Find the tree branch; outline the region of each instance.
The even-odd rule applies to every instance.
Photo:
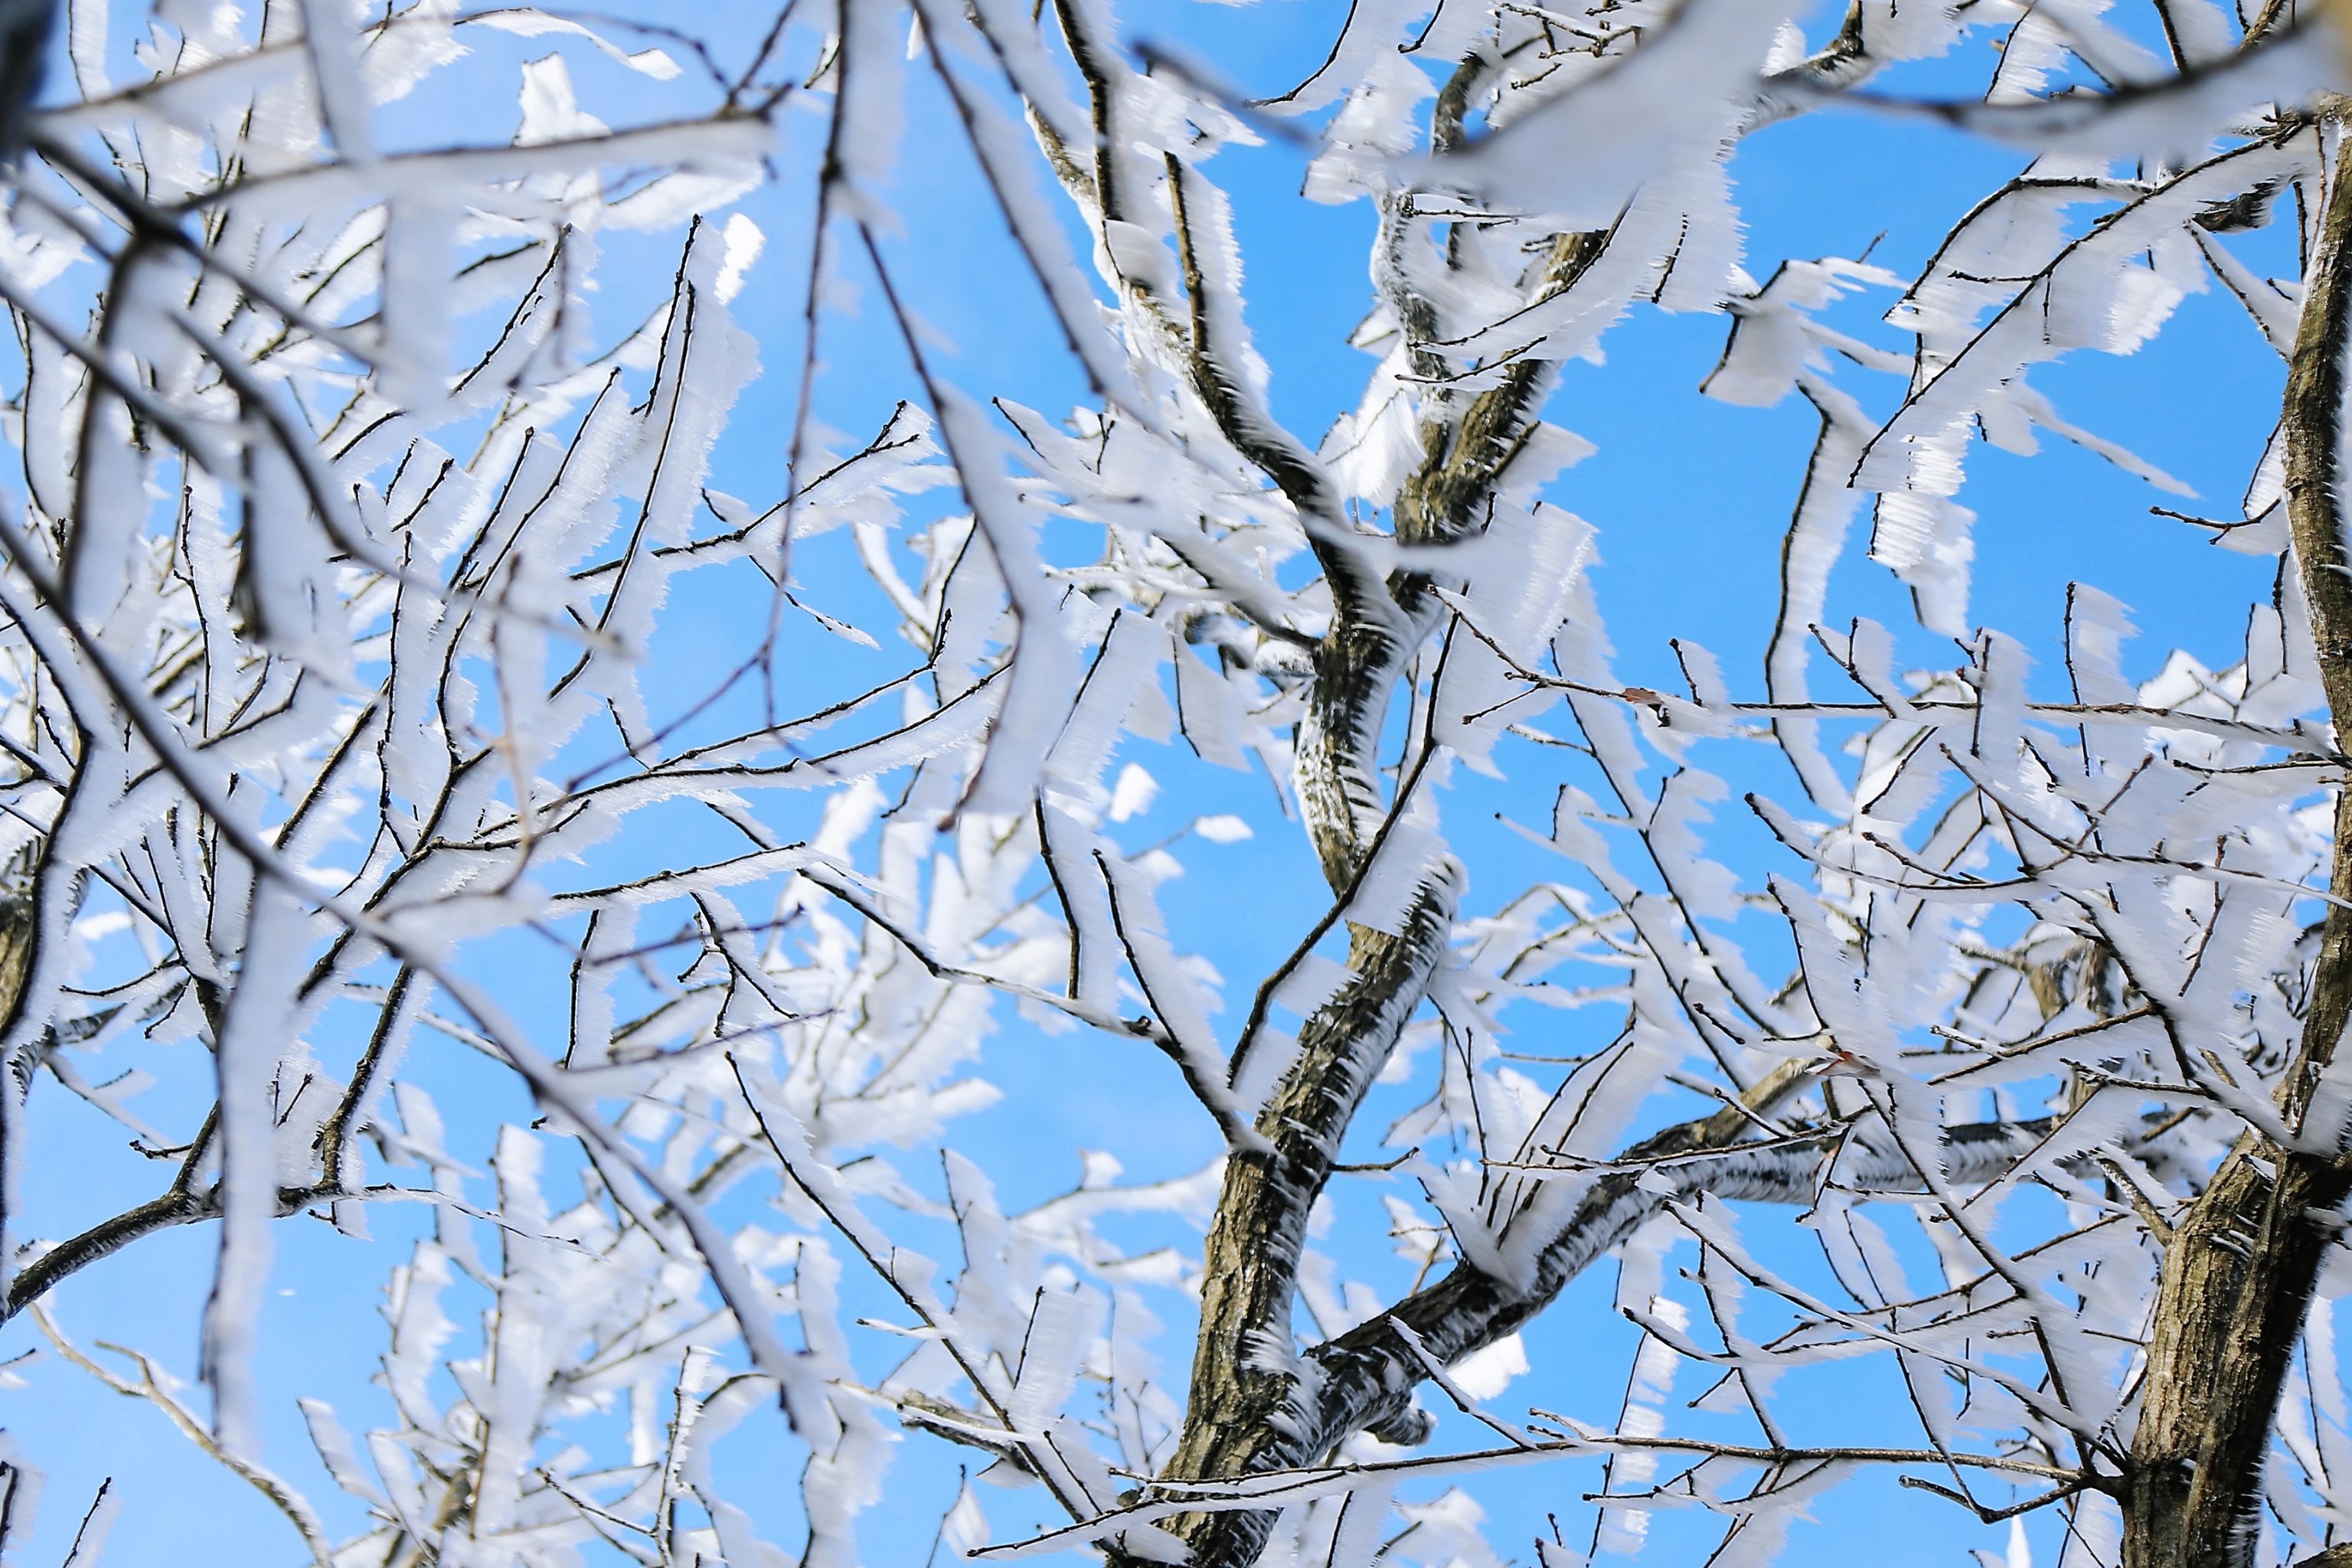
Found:
[[[2352,1170],[2340,1153],[2284,1149],[2252,1130],[2242,1135],[2205,1191],[2178,1216],[2165,1258],[2125,1513],[2125,1561],[2134,1568],[2237,1568],[2252,1561],[2259,1481],[2273,1416],[2334,1226],[2325,1224],[2352,1191]],[[2352,279],[2346,277],[2352,235],[2352,142],[2339,155],[2310,264],[2284,403],[2287,510],[2324,689],[2338,736],[2352,731],[2352,596],[2337,491],[2345,404],[2345,353],[2352,333]],[[2338,786],[2328,903],[2300,1043],[2279,1083],[2278,1100],[2288,1126],[2301,1134],[2352,1007],[2352,793]]]

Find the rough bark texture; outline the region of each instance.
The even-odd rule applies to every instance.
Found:
[[[2259,1475],[2279,1399],[2325,1254],[2335,1235],[2334,1214],[2352,1188],[2352,1170],[2339,1153],[2284,1150],[2249,1131],[2176,1226],[2167,1251],[2125,1501],[2126,1568],[2235,1568],[2252,1562]],[[2285,396],[2286,486],[2293,536],[2331,716],[2339,738],[2352,732],[2352,594],[2337,498],[2347,331],[2347,237],[2352,231],[2352,142],[2336,167],[2319,237],[2306,269],[2305,302]],[[2300,1047],[2283,1080],[2279,1098],[2289,1126],[2299,1128],[2318,1079],[2332,1059],[2352,1006],[2352,914],[2339,902],[2328,907]],[[2339,900],[2352,897],[2352,791],[2338,797],[2330,888]]]
[[[2314,1222],[2346,1196],[2346,1176],[2338,1163],[2262,1149],[2250,1135],[2230,1156],[2208,1190],[2178,1224],[2166,1260],[2144,1404],[2126,1506],[2126,1568],[2222,1568],[2252,1561],[2255,1491],[2275,1409],[2331,1229]]]
[[[1233,1461],[1213,1474],[1244,1473],[1311,1464],[1359,1430],[1402,1440],[1417,1436],[1414,1390],[1427,1379],[1427,1364],[1395,1330],[1400,1323],[1412,1331],[1431,1360],[1454,1363],[1513,1332],[1545,1310],[1570,1281],[1627,1238],[1675,1195],[1806,1205],[1816,1195],[1820,1162],[1837,1147],[1833,1134],[1752,1147],[1759,1118],[1807,1085],[1801,1064],[1789,1064],[1744,1096],[1744,1107],[1664,1129],[1625,1152],[1622,1169],[1598,1180],[1541,1250],[1531,1280],[1517,1286],[1464,1262],[1388,1311],[1307,1352],[1310,1390],[1272,1408],[1222,1406],[1250,1422],[1219,1457]],[[1946,1168],[1950,1181],[1991,1180],[2049,1131],[2049,1121],[1958,1126],[1947,1134]],[[1271,1512],[1232,1510],[1201,1516],[1182,1531],[1194,1546],[1196,1564],[1247,1564],[1257,1559],[1276,1518]],[[1917,1173],[1899,1150],[1844,1153],[1841,1178],[1864,1189],[1917,1191]],[[1670,1191],[1644,1190],[1634,1173],[1646,1164],[1666,1179]],[[1285,1387],[1268,1382],[1261,1390],[1280,1394]]]
[[[29,878],[21,884],[0,887],[0,1027],[14,1024],[18,1003],[36,952],[37,930],[37,903]]]
[[[1450,864],[1419,891],[1395,934],[1350,926],[1349,982],[1301,1031],[1299,1053],[1257,1121],[1276,1152],[1230,1158],[1205,1251],[1204,1292],[1184,1426],[1168,1476],[1189,1479],[1247,1474],[1309,1460],[1360,1427],[1303,1431],[1292,1317],[1297,1260],[1308,1217],[1361,1100],[1424,995],[1454,919],[1459,879]],[[1311,837],[1334,895],[1342,897],[1370,855],[1385,811],[1378,769],[1380,735],[1395,684],[1441,605],[1425,574],[1401,572],[1371,588],[1334,576],[1335,619],[1315,652],[1313,683],[1297,740],[1297,784]],[[1513,365],[1498,384],[1423,422],[1423,458],[1393,508],[1397,540],[1419,545],[1468,537],[1485,527],[1488,499],[1529,431],[1553,367],[1533,358]],[[1224,1511],[1176,1518],[1167,1527],[1192,1548],[1196,1568],[1245,1568],[1261,1552],[1273,1514]],[[1601,251],[1604,235],[1560,235],[1541,261],[1544,298],[1568,289]],[[1205,396],[1231,436],[1248,437],[1214,396],[1213,348],[1195,332]],[[1295,481],[1250,443],[1235,440],[1288,493]],[[1405,1404],[1391,1402],[1372,1422],[1407,1418]]]
[[[1584,1266],[1622,1239],[1664,1202],[1659,1195],[1638,1190],[1632,1175],[1610,1175],[1596,1184],[1556,1242],[1545,1249],[1533,1289],[1519,1291],[1465,1263],[1391,1310],[1308,1353],[1317,1374],[1307,1394],[1292,1377],[1257,1377],[1251,1385],[1256,1398],[1245,1406],[1227,1399],[1210,1413],[1244,1422],[1207,1456],[1226,1461],[1211,1469],[1187,1470],[1182,1451],[1171,1476],[1234,1475],[1311,1463],[1360,1429],[1402,1438],[1412,1436],[1412,1394],[1428,1373],[1393,1329],[1399,1320],[1422,1335],[1432,1357],[1449,1363],[1507,1334],[1542,1309]],[[1232,1510],[1179,1518],[1172,1528],[1194,1548],[1196,1568],[1244,1568],[1258,1557],[1276,1516],[1269,1511]],[[1752,1134],[1751,1118],[1731,1110],[1664,1131],[1632,1151],[1631,1159],[1654,1159],[1735,1142]],[[1218,1433],[1224,1421],[1198,1422],[1210,1348],[1205,1341],[1197,1355],[1186,1437],[1199,1426]],[[1231,1378],[1226,1369],[1210,1364],[1207,1381],[1213,1397]],[[1217,1278],[1216,1242],[1212,1239],[1208,1279]],[[1777,1098],[1794,1079],[1784,1074],[1769,1093]]]
[[[1230,1157],[1219,1205],[1206,1244],[1201,1334],[1195,1351],[1185,1426],[1169,1475],[1188,1479],[1242,1474],[1297,1462],[1276,1418],[1294,1404],[1297,1363],[1290,1323],[1297,1260],[1313,1203],[1328,1180],[1341,1138],[1420,1000],[1452,921],[1456,887],[1448,880],[1416,905],[1400,935],[1359,931],[1349,951],[1353,979],[1302,1029],[1299,1058],[1257,1120],[1258,1128],[1276,1147],[1272,1157],[1239,1154]],[[1200,1563],[1248,1561],[1209,1538],[1226,1534],[1239,1516],[1217,1512],[1179,1520],[1174,1532],[1193,1542]]]

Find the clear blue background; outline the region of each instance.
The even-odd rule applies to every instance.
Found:
[[[1737,409],[1697,397],[1727,322],[1641,309],[1606,338],[1607,363],[1566,368],[1549,416],[1598,446],[1550,494],[1600,528],[1599,597],[1627,681],[1676,687],[1669,636],[1696,637],[1753,693],[1773,613],[1780,540],[1815,428],[1810,406]],[[1979,512],[1972,617],[2025,640],[2053,696],[2065,584],[2091,581],[2131,605],[2145,633],[2127,664],[2145,676],[2177,645],[2219,668],[2235,660],[2246,603],[2267,595],[2272,563],[2213,550],[2196,531],[2147,513],[2163,497],[2080,450],[2054,442],[2032,460],[1978,446],[1963,500]],[[51,1478],[39,1533],[20,1562],[56,1563],[100,1476],[114,1476],[128,1500],[106,1561],[119,1568],[296,1563],[303,1553],[267,1505],[141,1407],[50,1358],[0,1396],[0,1422]],[[2022,162],[1923,123],[1841,112],[1768,128],[1744,144],[1733,167],[1755,276],[1790,258],[1861,254],[1909,276],[1957,218]],[[915,309],[956,346],[941,368],[968,389],[1060,413],[1085,393],[927,74],[910,67],[914,105],[896,191],[907,229],[886,248]],[[1071,1185],[1080,1147],[1112,1147],[1136,1181],[1192,1170],[1214,1152],[1155,1055],[1085,1032],[1042,1037],[1005,1010],[981,1068],[1006,1095],[952,1135],[992,1173],[1009,1207]],[[2194,484],[2208,515],[2231,515],[2276,412],[2282,367],[2224,291],[2191,297],[2161,337],[2128,361],[2084,356],[2034,375],[2068,416]],[[1368,307],[1369,206],[1319,207],[1298,198],[1302,155],[1277,144],[1226,152],[1209,169],[1234,195],[1258,346],[1273,368],[1276,411],[1309,440],[1357,401],[1371,362],[1344,342]],[[360,1516],[318,1468],[292,1410],[296,1395],[329,1397],[355,1432],[382,1418],[383,1396],[365,1382],[381,1345],[381,1284],[425,1214],[384,1208],[365,1245],[303,1219],[282,1225],[264,1363],[271,1463],[345,1530]],[[1203,810],[1240,810],[1259,830],[1252,842],[1186,847],[1187,876],[1161,893],[1178,947],[1202,952],[1226,978],[1230,1029],[1255,985],[1324,909],[1323,886],[1297,831],[1280,823],[1265,784],[1210,772],[1181,752],[1129,741],[1123,751],[1161,779],[1159,805],[1119,832],[1138,847]],[[760,339],[767,372],[740,405],[711,480],[759,506],[782,495],[799,359],[816,113],[787,112],[781,184],[744,202],[770,240],[735,310]],[[53,1306],[79,1340],[121,1339],[189,1374],[215,1237],[196,1227],[152,1238],[61,1287]],[[1127,8],[1128,36],[1171,40],[1254,92],[1281,91],[1319,63],[1346,7],[1339,0],[1271,0],[1244,10],[1171,3]],[[2008,1539],[1886,1478],[1853,1483],[1817,1509],[1782,1561],[1956,1564]],[[27,1186],[42,1230],[57,1232],[153,1194],[165,1173],[131,1156],[92,1162],[123,1136],[47,1081],[37,1086]],[[1498,1402],[1613,1418],[1633,1335],[1609,1310],[1613,1270],[1595,1269],[1528,1333],[1535,1370]],[[916,384],[861,265],[844,268],[864,303],[825,316],[817,417],[861,440]],[[714,584],[661,635],[655,687],[685,708],[765,629],[765,594]],[[1472,868],[1474,910],[1514,892],[1528,851],[1490,822],[1494,810],[1540,821],[1553,777],[1522,752],[1509,789],[1466,785],[1447,802],[1449,828]],[[910,1438],[865,1533],[875,1564],[921,1563],[965,1455]],[[451,1117],[453,1150],[480,1162],[497,1120],[530,1114],[510,1080],[469,1053],[421,1037],[414,1065]],[[1581,1543],[1595,1468],[1567,1464],[1482,1485],[1498,1549],[1522,1562],[1547,1510]],[[1904,1441],[1903,1410],[1868,1419],[1885,1370],[1864,1367],[1790,1384],[1785,1413],[1800,1435]],[[619,124],[684,101],[579,46],[477,37],[483,56],[519,60],[561,47],[591,110]],[[795,1542],[788,1450],[771,1416],[746,1424],[722,1467],[781,1545]],[[609,237],[599,327],[618,331],[667,286],[676,237]],[[484,110],[478,59],[387,117],[395,131],[427,136],[455,120],[495,139],[509,123]],[[905,651],[864,654],[796,622],[787,667],[828,695],[896,670]],[[1831,613],[1905,624],[1906,596],[1855,541],[1832,584]],[[814,604],[856,619],[876,607],[837,534],[806,546],[798,561]],[[1595,1016],[1520,1016],[1519,1048],[1567,1055],[1614,1025]],[[1920,90],[1979,89],[1996,58],[1980,37],[1907,78]],[[761,7],[724,3],[667,19],[710,28],[731,62],[769,20]],[[1712,1520],[1660,1515],[1645,1561],[1696,1564]],[[191,1042],[178,1075],[141,1107],[167,1126],[209,1071]],[[1746,873],[1765,864],[1765,837],[1727,805],[1722,852]],[[1036,1492],[986,1493],[1001,1535],[1045,1521]],[[1842,323],[1891,348],[1906,342],[1874,321],[1889,294],[1842,306]],[[1900,387],[1847,366],[1838,379],[1883,414]],[[1360,1146],[1422,1091],[1385,1090],[1363,1119]],[[1360,1218],[1381,1189],[1362,1177],[1339,1185],[1342,1211]],[[2291,270],[2291,242],[2265,235],[2242,253]],[[890,1303],[853,1278],[848,1309],[890,1316]],[[952,1258],[949,1237],[909,1221],[905,1237]],[[0,1331],[0,1357],[37,1342],[24,1321]],[[1439,1442],[1483,1447],[1484,1430],[1450,1420]],[[1188,1342],[1171,1303],[1160,1302],[1171,1360]],[[2037,1561],[2053,1562],[2053,1520],[2035,1521]],[[1916,632],[1906,645],[1921,660],[1949,658]],[[1387,1288],[1402,1282],[1377,1258],[1360,1270]],[[486,970],[522,951],[485,943]],[[555,987],[534,1023],[557,1027]]]

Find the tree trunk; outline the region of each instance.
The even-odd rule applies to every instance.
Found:
[[[2249,1131],[2178,1224],[2167,1251],[2125,1499],[2125,1568],[2239,1568],[2252,1563],[2261,1472],[2279,1399],[2326,1252],[2336,1235],[2336,1212],[2352,1188],[2352,1167],[2338,1151],[2284,1150]],[[2306,268],[2304,307],[2285,396],[2286,486],[2294,551],[2308,604],[2320,670],[2338,742],[2352,731],[2352,595],[2336,488],[2342,438],[2347,321],[2347,239],[2352,233],[2352,141],[2347,141],[2333,174],[2320,235]],[[2340,902],[2328,907],[2301,1042],[2278,1090],[2287,1126],[2300,1130],[2320,1076],[2327,1070],[2352,1005],[2352,912]],[[2338,900],[2352,899],[2352,791],[2338,791],[2330,888]]]

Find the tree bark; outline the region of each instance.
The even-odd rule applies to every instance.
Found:
[[[1418,891],[1395,934],[1350,926],[1349,981],[1301,1030],[1299,1053],[1257,1121],[1276,1152],[1232,1156],[1206,1245],[1202,1307],[1183,1429],[1167,1476],[1186,1480],[1241,1475],[1309,1460],[1363,1425],[1326,1432],[1318,1396],[1304,1394],[1291,1319],[1297,1261],[1309,1215],[1364,1096],[1423,997],[1450,932],[1459,892],[1459,870],[1449,861]],[[1314,679],[1297,741],[1297,786],[1314,846],[1335,895],[1342,898],[1370,851],[1383,814],[1377,766],[1380,731],[1396,679],[1441,605],[1425,574],[1398,571],[1382,584],[1334,581],[1336,618],[1316,651]],[[1408,545],[1446,542],[1481,531],[1494,489],[1524,443],[1554,366],[1533,358],[1513,365],[1498,384],[1423,423],[1423,457],[1394,506],[1395,538]],[[1246,1568],[1259,1554],[1274,1516],[1245,1510],[1178,1516],[1167,1527],[1192,1548],[1195,1568]],[[1546,299],[1570,287],[1601,252],[1605,235],[1559,235],[1545,254],[1538,290]],[[1215,395],[1214,377],[1202,377],[1202,395],[1243,450],[1297,501],[1294,482]],[[1196,358],[1213,367],[1215,355],[1195,324]],[[1408,1417],[1404,1403],[1371,1423]]]
[[[1297,1262],[1313,1205],[1327,1181],[1347,1128],[1419,1002],[1451,927],[1458,886],[1450,879],[1416,903],[1399,936],[1359,930],[1350,947],[1351,979],[1301,1032],[1299,1058],[1258,1118],[1258,1128],[1275,1146],[1274,1155],[1233,1154],[1205,1248],[1202,1306],[1183,1431],[1168,1475],[1182,1479],[1240,1475],[1297,1462],[1289,1430],[1296,1426],[1299,1369],[1291,1322]],[[1194,1546],[1196,1564],[1246,1564],[1263,1543],[1265,1521],[1242,1555],[1231,1537],[1239,1516],[1221,1512],[1181,1517],[1170,1528]]]
[[[1754,1148],[1758,1120],[1810,1082],[1802,1064],[1790,1063],[1744,1095],[1742,1106],[1665,1129],[1628,1149],[1622,1163],[1664,1178],[1644,1188],[1633,1169],[1612,1172],[1598,1181],[1541,1250],[1531,1279],[1514,1285],[1465,1262],[1377,1317],[1306,1353],[1310,1373],[1300,1389],[1262,1385],[1276,1397],[1254,1406],[1223,1394],[1210,1409],[1233,1418],[1214,1476],[1312,1465],[1357,1431],[1369,1431],[1394,1441],[1419,1440],[1424,1423],[1412,1404],[1430,1361],[1450,1364],[1503,1338],[1539,1314],[1568,1284],[1677,1197],[1808,1205],[1817,1197],[1821,1161],[1841,1146],[1832,1131]],[[2049,1132],[2049,1120],[1960,1125],[1947,1132],[1946,1168],[1950,1180],[1962,1184],[1993,1179]],[[1169,1521],[1193,1546],[1195,1568],[1230,1568],[1256,1562],[1276,1518],[1271,1511],[1231,1510]],[[1919,1180],[1906,1155],[1891,1150],[1844,1153],[1842,1179],[1867,1190],[1916,1191]],[[1417,1352],[1396,1329],[1401,1324],[1420,1342]]]
[[[2352,1188],[2352,1166],[2338,1150],[2284,1149],[2249,1131],[2176,1226],[2165,1259],[2124,1505],[2126,1568],[2240,1568],[2252,1563],[2260,1476],[2275,1412],[2341,1204]],[[2352,318],[2345,272],[2352,220],[2352,141],[2347,141],[2333,174],[2320,233],[2306,268],[2305,300],[2285,396],[2286,486],[2292,537],[2337,742],[2352,731],[2352,593],[2336,488],[2342,440],[2347,323]],[[2328,906],[2301,1041],[2277,1091],[2287,1126],[2300,1131],[2320,1076],[2328,1069],[2352,1006],[2352,791],[2338,790]]]

